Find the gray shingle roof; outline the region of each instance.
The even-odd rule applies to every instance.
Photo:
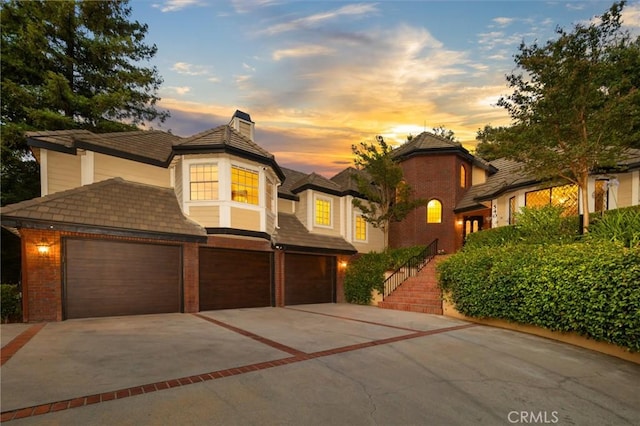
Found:
[[[396,158],[408,155],[414,152],[429,150],[434,150],[455,149],[466,153],[467,151],[460,143],[438,136],[428,132],[422,132],[422,133],[414,137],[411,141],[407,142],[394,150],[392,155]]]
[[[300,192],[308,188],[311,188],[339,195],[341,192],[341,187],[336,183],[314,172],[303,177],[297,181],[293,183],[291,190],[294,193]]]
[[[298,199],[297,195],[292,192],[295,183],[303,179],[307,175],[306,173],[283,167],[281,169],[285,177],[285,178],[282,184],[278,189],[278,194],[287,198],[291,198]]]
[[[183,148],[221,148],[230,147],[257,156],[270,160],[274,159],[273,155],[228,125],[222,125],[212,129],[202,132],[180,141],[174,145],[176,149]]]
[[[331,182],[332,181],[339,185],[342,191],[349,192],[354,192],[358,194],[359,190],[357,182],[353,177],[358,174],[363,175],[366,173],[353,167],[348,167],[331,178]]]
[[[278,213],[279,228],[273,236],[273,242],[275,246],[281,246],[285,249],[314,250],[348,254],[354,254],[358,251],[353,246],[342,238],[312,233],[308,231],[295,215],[292,214]]]
[[[28,143],[33,146],[52,148],[59,147],[68,152],[78,148],[87,149],[97,152],[129,159],[136,161],[148,162],[157,165],[167,165],[172,157],[172,145],[182,138],[159,130],[121,132],[97,134],[84,130],[65,130],[63,131],[27,132]]]
[[[73,227],[93,228],[97,230],[127,232],[149,234],[197,237],[206,237],[206,230],[199,225],[185,217],[179,205],[173,189],[153,186],[126,181],[121,178],[114,178],[96,183],[2,207],[0,213],[3,222],[46,222],[62,229]]]

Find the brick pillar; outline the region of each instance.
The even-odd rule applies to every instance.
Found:
[[[196,243],[185,243],[183,246],[183,308],[185,313],[194,313],[199,312],[199,245]]]
[[[59,231],[43,230],[21,228],[22,270],[23,316],[23,322],[58,321],[63,320],[62,309],[62,292],[61,237]],[[39,243],[47,243],[49,251],[45,254],[39,253],[38,248]]]
[[[280,250],[274,250],[274,259],[275,303],[275,307],[283,307],[285,304],[284,290],[285,280],[284,274],[285,268],[285,255],[284,251]]]
[[[336,303],[345,303],[344,288],[344,284],[346,271],[348,264],[351,259],[351,256],[340,255],[342,256],[337,256],[336,261]]]

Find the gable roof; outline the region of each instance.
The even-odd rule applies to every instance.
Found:
[[[180,207],[173,189],[154,186],[126,181],[121,178],[115,178],[6,206],[0,209],[3,224],[10,226],[54,229],[101,234],[134,236],[157,239],[170,239],[190,241],[206,241],[206,230],[199,225],[185,217]]]
[[[284,179],[282,183],[278,188],[278,196],[282,198],[298,201],[299,197],[291,191],[293,190],[294,184],[302,179],[307,175],[306,173],[283,167],[281,169],[284,175]]]
[[[172,145],[181,138],[166,132],[157,130],[143,130],[137,131],[96,134],[86,130],[64,130],[60,131],[28,132],[26,134],[28,143],[30,146],[48,149],[72,154],[76,154],[77,149],[85,149],[104,154],[118,157],[162,167],[167,167],[173,156]]]
[[[215,128],[201,132],[188,138],[177,141],[173,146],[173,150],[178,154],[185,154],[226,152],[264,164],[266,164],[272,167],[281,180],[285,177],[281,169],[277,164],[273,155],[228,125],[222,125]]]
[[[287,250],[334,253],[339,254],[353,254],[357,253],[357,249],[341,237],[330,236],[326,235],[311,233],[307,229],[298,219],[294,214],[278,213],[278,219],[279,227],[273,236],[272,241],[273,245],[277,248]]]

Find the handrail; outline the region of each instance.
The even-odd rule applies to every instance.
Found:
[[[391,274],[384,282],[383,300],[394,291],[407,279],[417,275],[420,270],[432,259],[435,257],[438,252],[438,239],[436,238],[417,255],[411,258]]]

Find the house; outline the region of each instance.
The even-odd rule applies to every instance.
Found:
[[[350,201],[357,194],[344,172],[332,179],[279,167],[272,155],[253,141],[255,124],[249,115],[237,110],[228,124],[185,138],[158,131],[140,131],[97,135],[83,130],[28,133],[28,143],[41,167],[41,197],[1,208],[2,225],[16,230],[21,236],[23,309],[25,321],[56,321],[72,318],[170,312],[196,312],[203,310],[343,301],[344,267],[354,253],[383,250],[383,234],[366,223]]]
[[[351,200],[361,197],[351,176],[359,171],[349,167],[331,178],[281,167],[275,157],[255,142],[255,125],[249,114],[236,110],[229,123],[186,138],[155,130],[100,134],[80,130],[28,132],[28,143],[41,168],[41,197],[1,208],[2,225],[21,235],[23,312],[24,321],[57,321],[73,318],[208,310],[230,308],[276,306],[343,301],[344,269],[353,255],[384,249],[384,234],[366,222]],[[521,165],[503,160],[487,162],[473,155],[460,144],[425,132],[398,148],[392,153],[403,168],[405,180],[426,203],[389,228],[390,247],[425,245],[437,238],[439,248],[451,253],[459,249],[468,233],[509,223],[518,207],[577,199],[577,190],[567,187],[546,188],[522,172]],[[590,203],[595,211],[639,204],[640,182],[640,151],[634,151],[618,168],[594,175],[590,182],[594,197]]]

